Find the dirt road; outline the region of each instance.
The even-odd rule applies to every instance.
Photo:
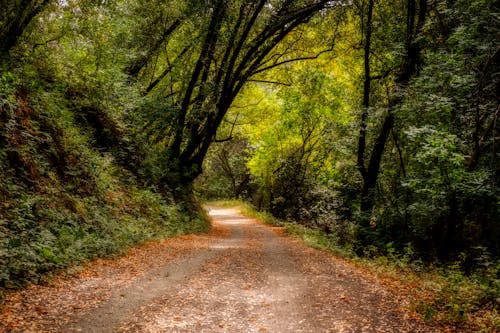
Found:
[[[30,287],[25,291],[9,295],[0,317],[0,332],[268,332],[438,332],[438,328],[425,326],[407,311],[407,301],[394,290],[387,290],[373,278],[365,277],[351,265],[327,253],[306,247],[299,242],[283,235],[278,229],[263,225],[241,215],[236,210],[211,207],[210,212],[215,226],[209,235],[185,236],[162,242],[154,242],[133,250],[126,256],[117,260],[104,260],[96,262],[75,277],[56,280],[51,285]]]

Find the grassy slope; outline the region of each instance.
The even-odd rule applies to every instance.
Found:
[[[139,184],[131,173],[116,163],[112,153],[97,149],[88,130],[78,125],[70,108],[65,105],[65,100],[54,93],[46,93],[40,90],[29,93],[5,84],[0,86],[0,181],[0,304],[2,289],[19,287],[28,283],[38,282],[55,272],[97,257],[104,257],[123,253],[128,247],[152,239],[161,238],[204,229],[208,227],[205,219],[190,219],[176,206],[157,193]]]

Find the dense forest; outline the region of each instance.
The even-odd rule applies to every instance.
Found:
[[[140,0],[1,0],[0,13],[0,288],[15,288],[81,261],[116,253],[144,241],[208,228],[200,200],[241,198],[275,217],[321,231],[355,254],[368,257],[398,253],[426,265],[458,264],[464,272],[488,271],[489,297],[498,306],[500,291],[500,170],[499,155],[500,11],[497,0],[338,0],[229,0],[144,1]]]
[[[211,148],[205,161],[205,172],[197,181],[200,194],[206,197],[240,197],[250,199],[255,206],[283,219],[289,219],[336,235],[340,242],[351,245],[358,253],[387,251],[388,243],[391,250],[408,251],[426,262],[463,260],[468,269],[477,264],[478,257],[498,258],[499,248],[498,136],[499,54],[498,3],[491,1],[350,1],[314,17],[287,37],[277,48],[274,58],[251,78],[230,109],[220,129],[220,139]]]

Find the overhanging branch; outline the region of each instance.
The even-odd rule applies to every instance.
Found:
[[[316,59],[322,54],[333,51],[333,47],[328,48],[319,52],[313,56],[301,57],[290,59],[275,63],[275,64],[260,68],[255,71],[251,73],[251,76],[268,70],[288,63],[306,60],[312,60]]]
[[[289,83],[274,81],[268,80],[252,79],[248,79],[247,82],[254,82],[263,83],[274,84],[286,86],[291,86],[291,84]]]

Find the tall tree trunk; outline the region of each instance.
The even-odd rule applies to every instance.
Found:
[[[427,0],[419,0],[417,13],[417,5],[415,0],[407,0],[406,52],[402,64],[396,75],[393,96],[390,98],[388,112],[384,119],[381,129],[374,143],[370,156],[368,167],[365,167],[364,160],[366,145],[365,133],[366,131],[366,122],[368,115],[370,80],[369,54],[371,52],[369,43],[372,32],[371,17],[373,8],[372,0],[370,0],[367,21],[365,47],[365,77],[362,121],[358,149],[358,166],[363,178],[363,184],[361,200],[361,212],[365,215],[370,215],[374,205],[374,194],[380,169],[381,162],[387,141],[394,124],[394,109],[403,102],[401,91],[405,89],[408,84],[411,77],[417,73],[417,69],[420,58],[420,45],[416,38],[421,31],[425,21],[427,10]],[[364,219],[364,227],[368,227],[369,219]]]
[[[369,175],[365,165],[366,134],[368,115],[370,104],[370,90],[371,82],[370,59],[371,47],[372,23],[374,0],[369,0],[367,13],[366,14],[365,38],[364,45],[364,75],[363,96],[361,120],[358,143],[357,162],[357,166],[363,178],[363,186],[361,200],[361,211],[365,212],[369,210],[371,205],[373,205],[368,202],[373,201],[369,198],[372,197],[370,191],[374,186],[373,182],[376,182],[376,176],[374,180],[371,174]],[[362,16],[364,18],[364,11]]]
[[[263,19],[264,26],[257,24],[265,8],[266,0],[238,4],[241,21],[227,23],[231,3],[220,0],[215,0],[213,4],[212,11],[207,22],[206,34],[200,46],[200,51],[188,78],[186,78],[182,95],[178,101],[178,112],[171,128],[172,132],[165,134],[171,138],[165,150],[165,174],[160,181],[166,189],[180,194],[181,201],[185,190],[202,171],[202,164],[210,144],[214,141],[219,127],[234,100],[244,85],[252,76],[274,67],[295,60],[291,59],[270,66],[269,53],[296,28],[305,22],[320,10],[336,6],[327,0],[293,1],[299,7],[283,16],[278,15],[267,21]],[[231,31],[221,31],[229,26]],[[283,4],[284,11],[288,7]]]

